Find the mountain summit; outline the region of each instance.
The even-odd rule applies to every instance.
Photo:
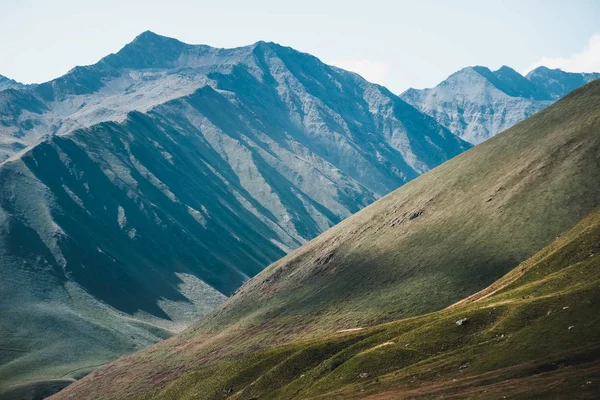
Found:
[[[403,99],[425,113],[429,115],[463,139],[473,144],[477,144],[507,129],[544,108],[573,90],[593,80],[600,78],[600,73],[572,73],[540,67],[523,76],[506,65],[495,71],[483,66],[466,67],[453,74],[434,88],[421,90],[409,89],[401,95]]]
[[[102,59],[99,64],[104,64],[114,68],[127,68],[138,69],[159,68],[164,69],[175,68],[179,66],[190,66],[189,59],[190,53],[202,53],[209,50],[210,46],[198,46],[186,44],[176,39],[158,35],[150,31],[146,31],[139,35],[116,54],[112,54]]]
[[[573,90],[587,83],[600,78],[600,73],[576,73],[566,72],[559,69],[552,69],[542,66],[529,72],[525,77],[551,100],[558,100]]]

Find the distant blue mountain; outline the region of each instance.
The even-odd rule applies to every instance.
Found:
[[[461,138],[473,144],[477,144],[514,125],[551,104],[573,90],[593,80],[600,78],[600,73],[572,73],[540,67],[536,68],[525,76],[506,66],[494,71],[482,66],[466,67],[453,74],[434,88],[421,90],[409,89],[401,95],[403,99],[436,120]]]

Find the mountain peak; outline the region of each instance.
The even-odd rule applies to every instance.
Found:
[[[277,46],[275,43],[262,40],[260,40],[249,46],[254,51],[258,50],[259,51],[264,51],[273,50],[275,46]]]
[[[147,68],[166,68],[173,67],[180,56],[196,46],[186,44],[176,39],[159,35],[149,30],[141,33],[133,41],[126,45],[118,52],[105,57],[102,62],[113,67],[142,69]]]
[[[134,40],[134,41],[139,40],[150,40],[158,38],[164,37],[164,36],[156,34],[155,32],[148,30],[146,30],[139,34]]]
[[[514,69],[508,66],[504,65],[502,65],[499,69],[494,72],[495,74],[502,73],[506,74],[508,73],[512,74],[516,74],[520,76],[523,76],[520,74]]]
[[[129,45],[133,44],[143,45],[147,45],[166,44],[168,43],[173,44],[183,44],[182,42],[174,38],[157,34],[149,30],[146,30],[134,38],[134,39]]]
[[[494,87],[509,96],[514,97],[519,97],[531,99],[546,99],[543,95],[539,93],[537,89],[530,81],[515,70],[505,65],[504,65],[494,72],[487,67],[483,66],[478,66],[468,67],[484,78]]]
[[[474,144],[478,143],[510,127],[516,123],[544,108],[571,91],[593,80],[600,78],[600,73],[573,73],[541,66],[534,69],[524,76],[512,68],[504,65],[494,71],[484,66],[475,66],[464,67],[433,88],[421,90],[409,89],[401,95],[404,100],[435,119],[460,137]]]
[[[475,71],[482,74],[488,74],[493,72],[488,68],[489,67],[478,65],[474,65],[476,66],[471,66],[470,68]]]
[[[525,77],[535,85],[543,89],[550,99],[557,100],[573,90],[600,77],[600,73],[579,73],[567,72],[557,68],[553,69],[543,66],[533,69]]]
[[[545,66],[539,66],[532,70],[528,73],[525,75],[528,77],[533,74],[533,75],[542,73],[559,72],[565,72],[558,68],[554,69],[549,68]]]
[[[442,87],[455,84],[453,82],[468,80],[466,81],[481,80],[484,75],[480,72],[488,68],[480,66],[467,66],[455,72],[450,75],[443,81],[439,83],[436,87]],[[427,90],[432,90],[436,88],[432,88],[430,89],[424,89]],[[492,72],[488,70],[490,73]]]
[[[478,69],[488,69],[486,68],[488,67],[472,65],[474,66],[470,66],[464,67],[449,75],[447,79],[448,79],[454,76],[462,75],[467,74],[471,74],[474,72],[478,72]]]

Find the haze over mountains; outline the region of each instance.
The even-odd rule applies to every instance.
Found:
[[[63,385],[105,362],[171,334],[212,309],[262,268],[390,191],[471,147],[467,143],[381,86],[371,84],[355,74],[327,66],[314,57],[265,41],[233,50],[191,45],[146,32],[118,52],[91,66],[79,67],[51,82],[0,92],[2,128],[6,154],[13,156],[0,165],[0,273],[5,278],[0,293],[1,308],[0,385],[35,391]],[[17,150],[42,138],[40,142],[16,155]]]
[[[434,88],[421,90],[409,89],[401,95],[403,99],[425,113],[433,117],[441,124],[463,139],[473,144],[477,144],[507,129],[551,104],[573,90],[600,77],[600,73],[572,73],[540,66],[524,76],[506,66],[494,71],[482,66],[474,66],[465,68],[453,74]]]
[[[600,374],[599,285],[600,193],[600,80],[584,86],[534,116],[401,187],[275,263],[244,285],[233,297],[193,327],[172,338],[103,367],[55,395],[53,399],[135,398],[154,399],[348,399],[353,398],[388,399],[408,397],[429,398],[455,394],[461,398],[595,398]],[[426,315],[467,298],[449,309]]]

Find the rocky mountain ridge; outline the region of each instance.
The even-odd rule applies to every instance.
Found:
[[[509,67],[504,66],[494,72],[484,66],[474,66],[461,69],[433,88],[420,90],[410,89],[400,95],[404,100],[435,119],[441,124],[463,139],[473,144],[477,144],[507,129],[548,106],[571,91],[593,80],[600,78],[600,73],[572,73],[540,66],[524,76]]]

